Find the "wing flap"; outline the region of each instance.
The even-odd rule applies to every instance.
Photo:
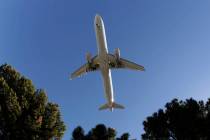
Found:
[[[135,70],[145,71],[145,68],[144,67],[140,65],[125,59],[121,58],[120,57],[120,62],[123,68],[127,68]]]
[[[85,74],[87,69],[87,64],[82,65],[81,67],[71,74],[70,79],[71,79],[81,76]]]
[[[145,68],[144,67],[140,65],[130,61],[123,58],[119,58],[119,60],[117,60],[115,56],[111,54],[109,54],[110,68],[126,68],[130,69],[135,70],[145,71]]]
[[[87,73],[88,72],[97,71],[99,68],[98,60],[98,56],[94,56],[96,57],[93,57],[91,61],[93,61],[91,63],[87,63],[81,66],[81,67],[71,74],[70,79],[71,79],[82,76],[83,75]]]

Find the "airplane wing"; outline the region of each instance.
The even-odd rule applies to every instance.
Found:
[[[140,65],[125,59],[121,58],[117,59],[114,55],[110,54],[108,55],[109,59],[109,64],[110,68],[114,68],[112,69],[117,68],[115,69],[121,68],[125,68],[135,70],[145,71],[145,68],[144,67]]]
[[[87,73],[88,72],[90,72],[95,71],[99,69],[98,56],[97,55],[91,59],[91,63],[87,63],[81,66],[81,67],[71,74],[70,79],[71,79],[82,76],[83,75]]]

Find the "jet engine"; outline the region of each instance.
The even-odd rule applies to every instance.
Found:
[[[117,60],[120,60],[120,50],[121,49],[117,48],[115,50],[115,56]]]
[[[90,52],[86,53],[86,59],[89,64],[93,63],[92,62],[91,58],[91,54],[89,53]]]

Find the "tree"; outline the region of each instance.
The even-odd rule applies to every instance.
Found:
[[[93,137],[94,137],[99,140],[104,140],[108,139],[108,132],[106,126],[102,124],[97,125],[94,129],[93,127],[92,132]]]
[[[47,97],[45,91],[40,89],[36,90],[32,83],[32,81],[26,78],[19,73],[9,65],[5,64],[0,67],[0,140],[14,140],[18,139],[25,140],[40,140],[55,139],[59,139],[63,136],[65,129],[64,123],[61,119],[59,108],[58,104],[48,102]]]
[[[120,138],[116,138],[117,131],[116,133],[115,129],[108,127],[108,128],[103,124],[99,124],[97,125],[96,126],[96,127],[91,129],[88,133],[89,134],[86,134],[85,136],[84,131],[81,126],[76,127],[73,131],[72,134],[72,140],[128,140],[129,136],[129,134],[128,133],[124,133]]]
[[[75,128],[72,134],[72,139],[75,140],[83,140],[85,137],[84,131],[82,127],[81,126],[77,126],[79,127]]]
[[[120,138],[117,138],[117,140],[129,140],[129,135],[130,137],[129,133],[125,133],[123,134],[122,134]]]
[[[205,103],[205,106],[203,101],[197,101],[191,98],[192,99],[188,99],[185,101],[178,101],[177,99],[173,99],[169,104],[168,102],[165,106],[165,110],[161,109],[157,112],[156,112],[151,116],[147,117],[147,119],[143,122],[145,134],[142,134],[142,139],[171,139],[175,140],[184,139],[182,140],[188,139],[195,140],[199,139],[203,139],[205,140],[210,139],[210,99]]]

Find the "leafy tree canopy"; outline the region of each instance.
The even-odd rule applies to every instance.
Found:
[[[65,129],[64,123],[61,119],[61,117],[58,105],[47,101],[47,97],[44,91],[40,89],[36,90],[32,83],[32,81],[26,78],[19,73],[9,65],[5,64],[0,67],[0,140],[39,140],[58,139],[62,137],[64,133]]]
[[[174,99],[170,102],[165,105],[165,110],[161,109],[157,112],[156,112],[151,116],[147,117],[147,119],[143,122],[145,134],[142,134],[142,139],[150,139],[181,140],[209,140],[210,138],[210,98],[204,105],[204,101],[197,101],[191,98],[192,99],[188,99],[185,101],[179,101],[176,99]]]
[[[79,126],[73,130],[72,136],[72,140],[127,140],[129,139],[129,135],[128,133],[124,133],[120,138],[116,138],[116,135],[117,133],[115,129],[111,128],[108,127],[108,128],[103,124],[99,124],[94,128],[92,128],[86,135],[82,127],[80,126]]]

